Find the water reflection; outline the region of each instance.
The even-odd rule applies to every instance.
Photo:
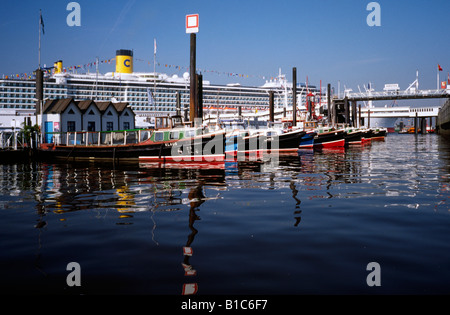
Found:
[[[39,231],[39,249],[35,264],[36,268],[44,273],[40,252],[45,243],[41,242],[41,236],[59,224],[67,226],[83,214],[89,214],[83,223],[92,223],[92,217],[112,219],[114,225],[127,227],[137,225],[143,221],[151,230],[151,236],[144,236],[150,245],[160,247],[170,233],[181,233],[181,238],[174,241],[182,256],[177,258],[178,271],[183,271],[182,295],[196,294],[202,284],[198,278],[199,267],[206,268],[201,255],[196,255],[201,236],[209,236],[212,230],[221,224],[216,222],[213,228],[207,227],[210,221],[200,223],[206,212],[202,216],[200,210],[226,211],[224,204],[231,200],[239,200],[228,207],[238,207],[240,202],[257,203],[253,196],[267,198],[269,206],[263,209],[269,218],[262,222],[246,213],[231,220],[249,220],[248,224],[261,224],[270,229],[275,224],[270,220],[277,216],[284,216],[292,230],[298,231],[307,226],[311,209],[322,211],[333,202],[349,200],[341,205],[341,209],[360,202],[373,202],[374,207],[388,207],[418,209],[428,206],[437,210],[448,209],[448,196],[450,189],[450,145],[438,137],[414,136],[405,138],[396,137],[396,141],[405,141],[408,145],[392,149],[392,143],[375,143],[371,145],[335,150],[309,151],[304,149],[295,155],[280,156],[279,161],[227,161],[223,169],[173,168],[163,168],[150,165],[121,165],[115,166],[99,164],[22,164],[0,165],[0,209],[22,209],[20,204],[31,204],[35,215],[30,225]],[[161,229],[169,229],[169,233],[160,233],[161,239],[157,239],[159,213],[170,215],[172,220],[179,214],[186,214],[181,225],[187,228],[185,232],[166,225]],[[52,219],[51,214],[57,215],[58,220]],[[218,203],[223,208],[214,208]]]
[[[195,221],[200,220],[198,213],[200,205],[204,203],[206,198],[203,192],[203,188],[204,182],[199,182],[197,186],[190,189],[189,195],[189,202],[190,206],[189,213],[189,223],[188,225],[191,232],[187,237],[187,241],[183,249],[184,259],[182,263],[183,268],[185,273],[183,274],[187,277],[192,277],[197,275],[197,272],[191,264],[190,259],[194,252],[192,246],[194,239],[198,232],[198,231],[194,226]],[[198,290],[198,284],[196,283],[190,282],[183,284],[182,295],[189,295],[196,294]]]

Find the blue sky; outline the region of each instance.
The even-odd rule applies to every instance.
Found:
[[[307,76],[309,83],[317,85],[330,83],[337,91],[338,85],[356,90],[371,81],[376,90],[382,90],[385,83],[398,83],[403,90],[414,80],[418,69],[421,89],[435,89],[437,81],[437,63],[441,65],[440,79],[445,80],[450,69],[450,0],[408,0],[380,0],[381,26],[369,27],[366,22],[368,0],[318,0],[314,1],[292,0],[269,1],[265,0],[178,0],[162,1],[128,0],[118,1],[96,0],[79,0],[81,11],[81,26],[68,26],[66,22],[68,1],[56,0],[3,1],[0,16],[0,35],[1,49],[0,74],[12,74],[30,72],[38,67],[38,31],[39,9],[42,9],[46,35],[42,36],[42,52],[41,63],[50,66],[57,60],[62,59],[65,67],[90,63],[98,56],[101,60],[114,58],[116,49],[130,49],[134,50],[134,71],[153,71],[153,39],[157,40],[157,60],[162,66],[157,67],[157,71],[181,75],[185,70],[164,67],[165,64],[189,67],[189,36],[185,31],[185,15],[198,12],[200,19],[197,40],[197,67],[204,70],[204,78],[214,83],[238,82],[244,85],[263,85],[266,78],[277,75],[279,67],[291,81],[293,67],[297,67],[297,81],[305,82]],[[114,64],[100,65],[100,72],[114,71]],[[229,76],[224,73],[241,74],[245,77]]]

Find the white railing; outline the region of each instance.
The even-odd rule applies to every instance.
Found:
[[[424,97],[428,98],[437,97],[441,97],[450,96],[450,89],[430,90],[418,90],[412,89],[414,90],[409,90],[401,91],[397,90],[391,91],[381,91],[359,92],[345,92],[344,97],[346,97],[350,100],[352,99],[365,98],[370,99],[368,98],[376,99],[374,98],[397,97],[415,97],[419,98]]]
[[[151,136],[152,130],[137,129],[139,130],[106,131],[98,131],[92,132],[88,131],[66,132],[56,132],[46,133],[44,137],[46,143],[53,143],[59,145],[82,145],[86,146],[93,145],[122,145],[139,143],[139,142],[147,140]]]
[[[21,130],[17,130],[13,131],[0,131],[0,149],[12,149],[17,150],[28,146],[33,147],[36,145],[37,137],[36,133],[34,136],[30,135],[30,139],[26,140],[26,138],[24,134]],[[31,142],[29,143],[26,142]]]
[[[418,117],[437,117],[440,107],[422,107],[418,108],[402,107],[375,107],[371,108],[361,108],[361,117],[368,117],[368,113],[370,110],[370,117],[375,118],[392,118],[399,117],[397,118],[408,117],[416,117],[416,113]]]

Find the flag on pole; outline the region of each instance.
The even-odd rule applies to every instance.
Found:
[[[438,64],[438,69],[439,71],[443,71],[442,67]]]
[[[448,72],[448,83],[450,86],[450,72]]]
[[[156,37],[154,40],[154,53],[156,56],[157,50]]]
[[[42,34],[45,34],[44,29],[44,23],[41,12],[40,13],[40,22],[42,29]]]

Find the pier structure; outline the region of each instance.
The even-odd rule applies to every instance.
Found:
[[[332,122],[342,122],[359,128],[365,118],[370,124],[370,118],[414,118],[415,133],[419,129],[424,130],[423,126],[426,119],[431,119],[438,116],[440,107],[421,107],[419,108],[406,106],[404,107],[376,107],[370,106],[362,109],[356,102],[369,102],[370,105],[373,101],[396,100],[406,100],[429,99],[445,98],[450,99],[450,88],[433,90],[418,90],[418,78],[406,90],[402,91],[399,89],[397,84],[387,84],[383,91],[375,91],[369,88],[364,92],[354,92],[351,90],[346,90],[343,97],[334,97],[331,102]],[[339,121],[339,115],[342,121]]]

